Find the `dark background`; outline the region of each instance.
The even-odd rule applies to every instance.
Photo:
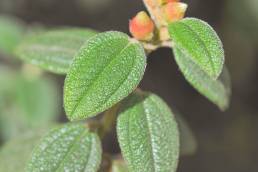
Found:
[[[258,85],[257,69],[258,61],[258,0],[184,0],[189,6],[186,16],[196,17],[206,21],[215,28],[223,42],[226,54],[226,65],[228,66],[232,79],[233,91],[231,106],[226,112],[222,112],[215,106],[198,93],[185,81],[174,60],[171,50],[167,49],[161,49],[151,54],[148,58],[148,64],[145,76],[141,84],[141,89],[155,92],[167,101],[169,105],[176,108],[181,112],[191,128],[196,137],[198,144],[198,150],[194,155],[181,157],[178,172],[258,172],[258,93],[257,89]],[[122,31],[128,33],[128,20],[139,11],[145,8],[140,0],[0,0],[0,13],[13,15],[20,18],[29,24],[40,24],[51,27],[62,26],[77,26],[93,28],[100,31],[115,30]],[[117,152],[117,144],[109,143],[113,140],[109,140],[105,146],[107,150]],[[60,89],[61,91],[64,78],[54,76],[60,83]],[[61,116],[65,116],[63,112]]]

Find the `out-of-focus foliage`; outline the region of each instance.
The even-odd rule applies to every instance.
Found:
[[[258,37],[257,33],[258,27],[258,1],[256,0],[228,0],[227,3],[227,7],[226,5],[227,10],[226,14],[227,14],[229,24],[233,25],[236,27],[233,29],[237,29],[237,30],[242,32],[247,36],[258,42]]]
[[[174,110],[175,112],[175,116],[178,123],[178,125],[180,136],[180,155],[182,156],[193,155],[197,150],[197,142],[195,136],[192,131],[187,122],[183,117],[183,116]]]
[[[21,172],[25,172],[25,168],[28,160],[30,159],[33,148],[36,146],[40,139],[43,134],[44,136],[45,130],[43,129],[35,131],[31,132],[31,131],[16,138],[12,139],[3,145],[0,150],[0,171],[3,172],[17,172],[17,171]]]
[[[39,66],[44,69],[58,74],[66,74],[75,55],[86,41],[96,34],[96,32],[90,29],[74,28],[64,28],[62,29],[50,30],[46,31],[32,32],[32,34],[28,34],[21,43],[17,47],[15,52],[16,56],[29,63]]]
[[[223,27],[223,41],[225,45],[225,50],[227,57],[227,62],[229,69],[231,72],[232,79],[235,88],[242,92],[248,91],[241,88],[246,86],[256,74],[256,63],[257,59],[256,55],[258,44],[258,4],[258,0],[229,0],[225,2],[222,29]],[[239,66],[241,66],[241,70],[239,70]]]
[[[21,40],[22,39],[22,35],[25,29],[23,24],[22,23],[22,22],[17,19],[10,17],[4,16],[0,16],[0,51],[2,51],[5,53],[12,53],[14,49]]]
[[[18,135],[30,129],[42,127],[56,120],[59,114],[60,98],[56,83],[48,77],[44,76],[38,77],[33,75],[37,74],[37,69],[31,68],[22,70],[23,72],[10,69],[1,65],[0,68],[0,130],[1,137],[5,140]]]

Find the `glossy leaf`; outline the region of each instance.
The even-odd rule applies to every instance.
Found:
[[[109,108],[130,94],[137,86],[142,78],[146,64],[146,58],[143,49],[139,43],[131,41],[127,35],[120,32],[111,32],[113,31],[99,34],[87,42],[76,56],[76,57],[66,77],[64,89],[64,103],[66,112],[70,120],[77,120],[93,116]]]
[[[17,171],[21,172],[25,172],[25,169],[27,162],[30,158],[33,148],[37,145],[40,140],[40,139],[44,132],[44,130],[39,130],[41,131],[37,131],[37,134],[33,133],[27,133],[20,136],[16,138],[11,140],[4,144],[0,151],[0,171],[3,172],[17,172]]]
[[[61,74],[65,74],[68,70],[76,53],[77,53],[82,45],[90,38],[96,34],[96,32],[92,30],[87,29],[73,28],[67,28],[63,29],[41,32],[30,34],[27,37],[18,47],[16,50],[16,55],[27,62],[41,67],[42,68],[51,72]]]
[[[33,150],[32,156],[28,164],[27,168],[27,172],[42,172],[49,171],[53,172],[70,171],[83,172],[87,171],[91,172],[95,172],[97,171],[101,161],[101,148],[100,141],[97,135],[89,132],[85,126],[81,124],[70,124],[59,127],[53,130],[46,136],[42,139],[40,144]]]
[[[188,58],[191,58],[192,61],[209,76],[214,79],[218,78],[223,68],[224,60],[224,52],[221,41],[214,30],[205,22],[198,19],[192,18],[188,18],[175,22],[174,22],[169,25],[169,30],[170,36],[174,43],[176,48],[177,48],[182,52],[187,55]]]
[[[123,156],[126,160],[128,162],[129,170],[133,172],[174,172],[176,171],[179,155],[179,135],[176,120],[171,111],[165,102],[157,96],[151,93],[135,92],[123,102],[120,114],[118,118],[117,130],[119,143],[122,151]]]
[[[22,35],[24,32],[24,25],[17,19],[12,17],[4,16],[0,16],[0,51],[3,51],[1,52],[12,54],[14,49],[22,39]]]
[[[225,68],[221,76],[218,80],[214,80],[211,78],[204,72],[185,54],[180,50],[177,48],[175,48],[174,51],[176,61],[179,66],[180,69],[183,74],[188,82],[203,95],[206,97],[215,104],[222,110],[224,110],[228,108],[230,100],[231,90],[230,80],[229,75]]]

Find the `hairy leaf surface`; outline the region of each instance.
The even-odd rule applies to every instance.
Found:
[[[32,156],[28,164],[27,169],[28,172],[44,172],[48,171],[55,172],[74,171],[79,172],[83,172],[87,171],[91,172],[95,172],[98,170],[101,160],[101,148],[100,141],[97,135],[89,132],[85,126],[81,124],[69,124],[57,128],[53,130],[46,136],[42,139],[40,144],[33,150]]]
[[[88,41],[83,47],[77,55],[66,77],[64,89],[64,103],[66,112],[70,120],[77,120],[93,116],[109,108],[121,100],[132,92],[136,88],[143,76],[146,64],[146,58],[143,49],[139,43],[131,41],[129,37],[124,33],[111,31],[99,34]]]
[[[220,78],[216,80],[213,79],[204,72],[185,54],[179,49],[175,47],[174,52],[176,61],[179,66],[180,69],[183,74],[188,82],[197,90],[215,104],[222,110],[224,110],[228,108],[230,100],[231,91],[231,87],[229,75],[226,69],[225,68]]]
[[[179,135],[176,121],[173,114],[165,102],[157,96],[153,94],[140,92],[137,91],[128,97],[123,103],[120,114],[118,118],[117,130],[119,143],[124,157],[128,163],[130,171],[135,172],[175,172],[177,167],[179,152]]]
[[[209,76],[214,79],[218,78],[223,68],[224,60],[224,52],[221,41],[214,30],[205,22],[201,20],[193,18],[188,18],[169,24],[169,30],[170,36],[174,43],[176,47],[190,58],[197,65]]]
[[[66,28],[64,29],[60,29],[48,31],[44,31],[34,34],[28,35],[26,39],[19,45],[16,51],[16,55],[20,58],[24,60],[29,63],[39,66],[44,69],[50,71],[54,73],[62,74],[66,74],[70,66],[75,55],[79,50],[84,43],[90,38],[96,34],[96,32],[92,30],[87,29],[73,28]]]

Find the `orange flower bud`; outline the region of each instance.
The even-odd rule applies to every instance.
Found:
[[[175,2],[179,2],[181,0],[158,0],[159,5],[164,5],[168,3]]]
[[[163,10],[166,21],[167,19],[167,22],[174,22],[179,20],[183,18],[184,18],[185,13],[187,8],[187,4],[179,2],[172,2],[167,4],[163,7]]]
[[[130,31],[134,38],[138,39],[139,40],[148,41],[152,39],[153,35],[154,28],[154,24],[152,20],[148,15],[146,12],[142,11],[138,13],[137,14],[129,23],[129,27]]]

